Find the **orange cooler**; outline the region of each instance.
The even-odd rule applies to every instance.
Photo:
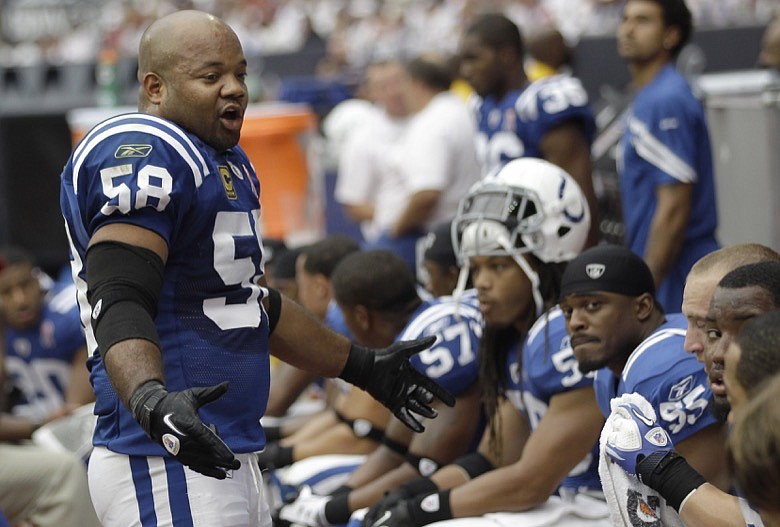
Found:
[[[309,173],[304,144],[306,135],[314,130],[317,118],[308,105],[285,103],[263,103],[249,106],[246,113],[239,144],[246,152],[257,172],[261,187],[261,206],[262,234],[264,238],[277,238],[284,239],[308,229],[311,220],[307,215]],[[74,146],[94,125],[112,116],[135,111],[135,107],[118,107],[114,108],[89,108],[73,110],[67,114]]]
[[[280,103],[250,106],[245,117],[239,144],[245,151],[256,169],[261,188],[261,205],[262,235],[267,238],[284,238],[306,228],[306,205],[308,193],[309,173],[304,144],[305,135],[315,130],[316,116],[307,105]]]

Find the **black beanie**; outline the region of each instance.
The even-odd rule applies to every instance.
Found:
[[[452,267],[457,266],[456,257],[453,249],[451,235],[451,222],[446,222],[435,227],[427,236],[425,242],[426,246],[424,254],[424,259],[433,261],[438,263],[444,267]]]
[[[573,294],[586,294],[596,292],[609,292],[629,296],[638,296],[644,293],[655,295],[655,287],[652,275],[646,263],[637,255],[627,248],[616,245],[599,245],[585,251],[569,262],[562,276],[560,298]]]

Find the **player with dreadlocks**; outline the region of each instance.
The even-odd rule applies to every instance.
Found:
[[[547,525],[608,525],[608,513],[598,477],[595,447],[603,421],[595,400],[591,378],[582,375],[574,358],[561,311],[556,305],[560,289],[561,267],[583,249],[591,220],[582,190],[564,170],[542,159],[522,158],[512,161],[474,186],[462,202],[453,224],[453,242],[464,268],[470,271],[485,323],[479,351],[480,381],[489,423],[478,450],[437,471],[429,479],[418,479],[403,485],[368,511],[363,524],[377,526],[424,525],[449,519],[469,517],[469,525],[523,525],[529,514]]]

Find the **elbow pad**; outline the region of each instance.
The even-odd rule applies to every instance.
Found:
[[[87,285],[87,298],[92,308],[91,323],[100,354],[104,358],[107,351],[115,344],[121,341],[131,339],[142,339],[150,341],[160,346],[159,337],[153,320],[156,315],[160,292],[162,288],[164,263],[161,258],[151,250],[115,241],[107,241],[96,244],[88,249],[85,256]]]

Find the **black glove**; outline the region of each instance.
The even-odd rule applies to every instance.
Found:
[[[379,501],[370,507],[364,517],[363,525],[371,525],[375,522],[383,515],[385,511],[392,509],[400,501],[409,499],[419,495],[426,495],[438,491],[437,485],[431,480],[427,478],[418,478],[400,485],[394,490],[388,493]]]
[[[263,451],[258,454],[258,464],[261,470],[271,470],[284,467],[293,463],[293,447],[284,447],[276,443],[268,443]]]
[[[450,490],[446,490],[428,495],[418,495],[417,497],[398,501],[392,508],[387,509],[376,519],[370,524],[364,519],[363,525],[367,527],[419,527],[453,518],[450,503]]]
[[[415,432],[421,432],[425,429],[412,412],[428,418],[433,418],[438,414],[429,406],[435,396],[448,406],[456,404],[454,396],[435,382],[413,368],[408,359],[412,355],[430,347],[435,341],[435,337],[431,336],[411,341],[400,341],[385,349],[373,350],[353,345],[340,377],[348,382],[366,391],[392,411],[395,416]]]
[[[362,524],[365,527],[409,527],[415,525],[411,517],[407,501],[403,500],[392,507],[386,510],[378,517],[369,521],[367,514]]]
[[[240,463],[229,448],[216,433],[202,422],[197,411],[200,407],[217,399],[226,393],[228,386],[227,381],[215,386],[186,389],[180,392],[168,392],[159,381],[148,381],[135,390],[130,399],[129,404],[132,415],[151,439],[160,444],[176,459],[196,472],[219,479],[225,479],[227,470],[240,468]]]

